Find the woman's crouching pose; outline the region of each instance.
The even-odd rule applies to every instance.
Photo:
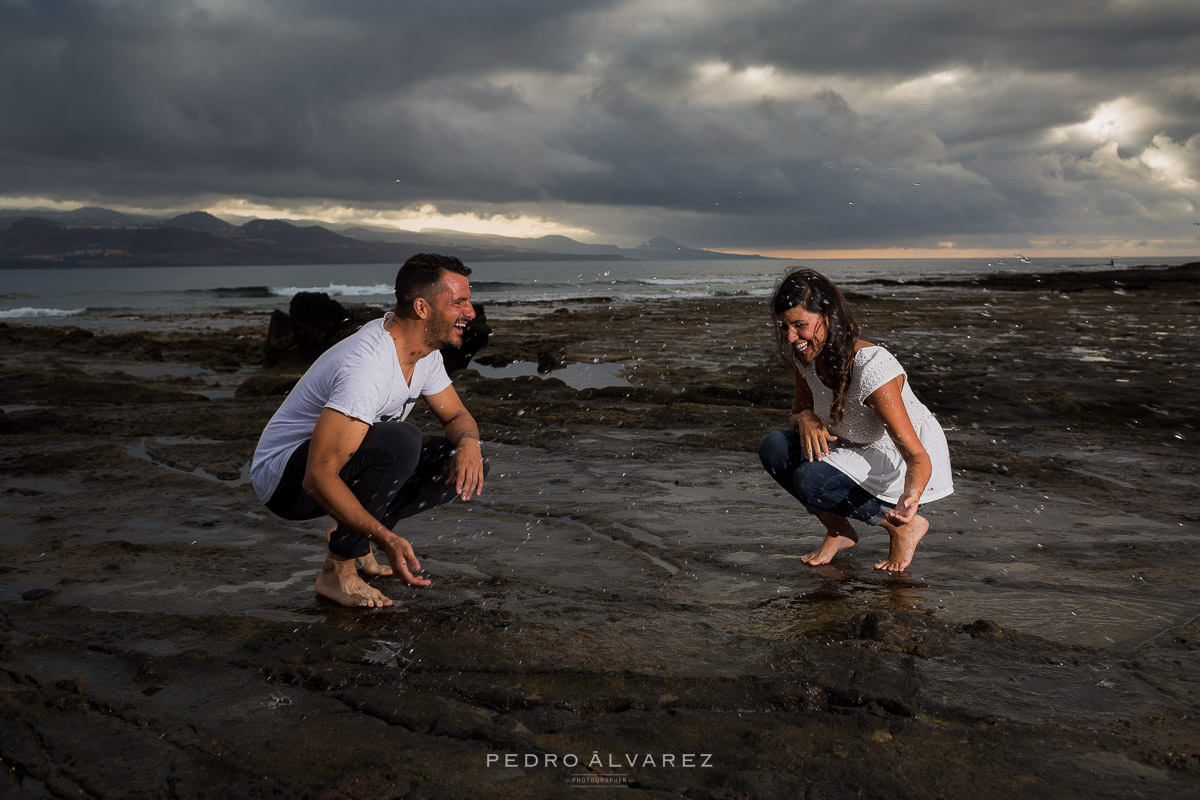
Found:
[[[769,434],[760,445],[760,459],[771,476],[823,523],[827,534],[819,547],[802,558],[809,565],[827,564],[839,550],[853,546],[859,538],[847,518],[883,527],[890,536],[889,556],[874,568],[900,572],[909,566],[917,546],[929,528],[929,521],[917,513],[919,504],[947,496],[953,491],[947,442],[938,421],[913,393],[903,368],[887,350],[858,338],[859,329],[841,292],[826,277],[809,269],[797,269],[786,276],[771,299],[780,355],[794,368],[795,392],[788,430]]]

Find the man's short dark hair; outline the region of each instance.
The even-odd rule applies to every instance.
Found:
[[[435,297],[439,292],[444,272],[451,272],[465,277],[471,275],[471,270],[458,257],[429,253],[420,253],[411,257],[402,265],[397,274],[395,284],[395,293],[397,304],[396,315],[405,318],[414,318],[413,302],[419,297],[431,301],[431,291]]]

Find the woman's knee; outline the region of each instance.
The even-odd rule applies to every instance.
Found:
[[[792,446],[790,441],[789,432],[785,431],[775,431],[764,437],[760,444],[759,451],[760,460],[764,468],[771,474],[777,474],[785,470],[790,460]]]
[[[819,461],[805,461],[797,471],[796,480],[797,491],[802,501],[809,507],[824,511],[834,510],[846,497],[846,476],[835,468]]]

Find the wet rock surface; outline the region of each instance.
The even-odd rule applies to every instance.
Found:
[[[574,796],[575,786],[608,782],[629,797],[1193,797],[1200,782],[1200,614],[1195,400],[1198,305],[1172,280],[1130,288],[1078,278],[1066,292],[1039,285],[906,285],[854,302],[868,340],[889,346],[948,430],[957,494],[923,508],[933,524],[909,572],[891,577],[872,570],[887,544],[875,530],[824,568],[802,564],[820,530],[757,466],[757,440],[786,421],[791,378],[776,361],[761,300],[683,301],[631,309],[592,303],[530,311],[489,307],[491,363],[620,364],[618,384],[577,390],[555,376],[484,377],[467,365],[455,385],[480,422],[493,472],[483,497],[401,523],[434,583],[423,591],[376,579],[398,605],[374,613],[337,608],[313,597],[324,523],[286,523],[263,509],[247,482],[246,464],[289,370],[259,368],[268,322],[227,331],[101,335],[75,329],[0,325],[0,504],[7,524],[0,539],[0,793],[5,796],[417,798]]]

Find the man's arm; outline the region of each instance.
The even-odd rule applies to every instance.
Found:
[[[447,437],[456,448],[447,485],[453,483],[461,499],[465,501],[481,494],[484,481],[483,461],[480,443],[478,426],[451,385],[436,394],[427,396],[426,400],[444,428]]]
[[[340,472],[361,444],[369,428],[366,423],[326,407],[320,414],[314,427],[303,485],[305,492],[339,523],[365,538],[378,544],[393,565],[411,586],[429,586],[430,580],[414,577],[413,573],[420,571],[420,565],[408,541],[390,531],[364,508],[340,476]]]

